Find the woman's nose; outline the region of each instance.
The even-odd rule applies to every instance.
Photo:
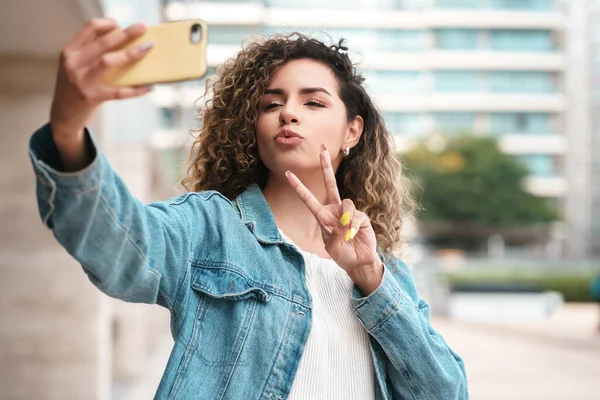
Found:
[[[300,122],[300,118],[299,114],[294,108],[289,105],[287,105],[282,108],[280,115],[280,121],[282,125],[291,124],[296,124]]]

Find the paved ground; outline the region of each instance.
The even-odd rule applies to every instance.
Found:
[[[434,326],[465,361],[472,400],[549,400],[600,399],[600,333],[596,332],[600,312],[596,305],[568,305],[559,310],[550,320],[534,323],[493,325],[455,322],[437,319],[433,321]]]
[[[463,357],[466,365],[472,400],[571,400],[575,399],[600,400],[600,335],[596,330],[600,313],[596,305],[566,305],[549,320],[526,324],[510,324],[494,325],[459,322],[436,318],[431,323],[441,333],[452,348]],[[168,356],[172,341],[166,335],[158,344],[145,375],[135,386],[115,397],[121,400],[145,400],[153,397]]]

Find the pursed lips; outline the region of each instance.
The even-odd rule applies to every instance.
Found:
[[[284,127],[276,136],[275,139],[276,140],[279,138],[297,138],[302,139],[303,137],[294,131],[289,129],[285,129]]]
[[[303,137],[297,133],[289,129],[282,129],[276,136],[274,140],[278,144],[287,146],[299,144],[303,139]]]

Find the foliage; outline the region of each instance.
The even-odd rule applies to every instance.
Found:
[[[555,221],[558,217],[545,200],[525,191],[522,186],[523,180],[528,174],[527,169],[512,156],[502,152],[493,138],[476,137],[465,135],[450,139],[435,137],[419,143],[412,150],[400,156],[408,171],[415,173],[412,179],[416,184],[414,191],[423,210],[420,214],[420,221],[485,224],[490,225],[522,225]]]

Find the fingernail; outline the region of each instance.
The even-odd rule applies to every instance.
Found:
[[[344,226],[345,226],[349,223],[350,219],[350,214],[349,212],[345,212],[340,219],[340,223]]]
[[[140,31],[144,29],[146,27],[144,23],[135,23],[131,25],[130,28],[131,29],[138,31]]]
[[[150,49],[154,46],[154,43],[152,42],[145,42],[138,46],[138,50],[142,52],[146,51]]]
[[[344,240],[347,242],[348,242],[351,236],[351,230],[350,230],[346,231],[346,232],[344,236]]]
[[[292,174],[291,173],[289,170],[285,172],[286,177],[288,177]]]
[[[351,228],[350,231],[350,239],[354,239],[355,236],[357,232],[355,228]]]
[[[321,147],[321,151],[327,151],[327,150],[324,144],[321,144],[320,147]]]

